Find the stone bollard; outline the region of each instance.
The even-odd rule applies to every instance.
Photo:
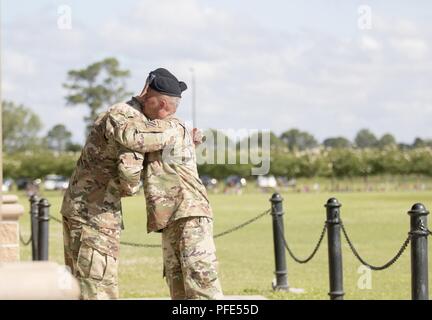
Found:
[[[2,214],[2,220],[0,220],[0,262],[12,262],[19,261],[20,257],[19,252],[19,226],[18,219],[23,215],[24,211],[23,206],[17,204],[18,198],[12,195],[3,195],[2,200],[3,202],[1,206]]]
[[[37,195],[33,195],[29,198],[30,204],[30,219],[31,223],[32,247],[32,259],[33,261],[37,261],[39,256],[38,249],[38,238],[39,230],[38,232],[39,222],[38,216],[39,214],[39,206],[38,204],[40,200],[38,196]]]
[[[3,194],[2,199],[3,204],[16,204],[18,201],[18,197],[15,195],[4,195]]]
[[[75,300],[80,298],[80,291],[78,282],[71,274],[66,267],[53,262],[38,261],[34,262],[6,263],[0,265],[0,300]]]

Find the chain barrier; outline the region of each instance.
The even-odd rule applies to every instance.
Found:
[[[355,248],[351,240],[348,235],[346,230],[341,220],[340,224],[345,238],[351,250],[354,255],[360,262],[361,263],[366,266],[373,270],[378,271],[384,270],[388,268],[394,264],[400,257],[404,252],[411,240],[411,235],[408,235],[406,239],[403,243],[401,247],[395,256],[382,266],[374,266],[368,263],[360,256],[358,252]]]
[[[151,248],[160,248],[163,246],[156,244],[145,244],[129,242],[121,241],[120,244],[122,245],[134,247]]]
[[[251,219],[247,221],[232,228],[218,234],[214,235],[214,239],[218,238],[233,232],[242,228],[263,217],[271,212],[271,209],[269,209],[263,212]]]
[[[292,259],[296,262],[302,264],[303,264],[307,263],[313,259],[315,255],[318,251],[320,247],[327,230],[327,226],[325,223],[321,233],[318,241],[314,249],[310,255],[307,258],[303,259],[298,258],[293,252],[290,248],[286,239],[281,225],[279,220],[278,219],[277,225],[281,234],[283,238],[284,245]]]
[[[420,229],[425,232],[429,235],[432,235],[432,233],[427,227],[426,228],[422,222],[420,224]]]
[[[49,215],[50,218],[55,221],[62,224],[63,223],[62,220],[59,219],[51,215]]]
[[[242,228],[248,225],[264,216],[269,214],[271,211],[271,209],[269,209],[252,218],[248,220],[243,223],[238,225],[223,232],[216,234],[213,238],[215,239],[223,236],[233,232]],[[146,244],[130,242],[122,241],[119,243],[122,245],[135,247],[152,248],[160,248],[161,246],[162,245],[154,244]],[[50,214],[50,218],[59,223],[63,222]]]
[[[345,238],[354,256],[364,265],[375,271],[385,270],[395,263],[405,251],[411,239],[410,234],[403,243],[396,255],[385,264],[381,266],[375,266],[368,263],[362,258],[354,246],[346,231],[346,230],[341,220],[341,228]],[[324,225],[318,241],[311,254],[305,259],[298,258],[290,248],[286,239],[279,221],[278,220],[277,225],[283,238],[284,245],[289,254],[294,261],[300,264],[305,264],[311,261],[319,250],[327,230],[327,224]],[[231,233],[240,229],[267,215],[271,212],[271,208],[250,219],[239,225],[217,234],[212,238],[216,239]],[[121,241],[120,244],[126,246],[146,248],[161,248],[161,245],[155,244],[147,244]],[[20,240],[22,244],[26,246],[31,243],[32,237],[28,241],[24,241],[20,233]],[[63,222],[50,214],[50,218],[59,223]],[[425,228],[429,235],[432,235],[431,231]]]
[[[120,244],[128,246],[138,247],[155,248],[161,247],[161,245],[153,244],[144,244],[129,242],[121,241]],[[50,218],[56,222],[59,223],[63,223],[62,220],[59,219],[51,215],[50,214]]]
[[[19,235],[20,241],[22,245],[27,246],[32,242],[32,235],[30,235],[29,239],[26,241],[24,241],[24,239],[21,233],[21,231],[20,229]]]

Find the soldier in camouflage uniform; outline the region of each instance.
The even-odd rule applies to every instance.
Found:
[[[152,152],[146,155],[144,163],[144,190],[147,207],[147,232],[162,232],[162,239],[164,271],[172,299],[222,299],[223,295],[217,272],[217,265],[216,252],[213,237],[213,215],[205,188],[198,176],[194,140],[193,134],[188,130],[182,122],[171,115],[167,119],[177,131],[176,139],[161,151]],[[157,69],[150,74],[149,90],[145,100],[139,102],[144,104],[144,112],[150,119],[163,118],[167,109],[175,112],[181,96],[181,92],[186,89],[186,84],[177,80],[167,69]],[[154,107],[149,101],[152,97],[156,98]]]
[[[61,211],[63,218],[65,264],[70,268],[73,275],[80,281],[82,299],[118,299],[118,275],[119,240],[122,227],[121,197],[134,195],[139,189],[140,179],[144,158],[143,154],[163,148],[166,144],[172,144],[176,134],[175,123],[158,120],[147,122],[147,118],[143,114],[140,105],[134,97],[131,101],[114,105],[106,112],[99,115],[92,128],[70,180],[69,186],[64,196]],[[144,89],[142,95],[146,95]]]
[[[121,214],[120,197],[134,194],[138,189],[140,172],[144,153],[162,149],[167,146],[166,150],[147,154],[145,174],[145,189],[148,211],[148,231],[163,231],[163,244],[164,266],[172,299],[222,299],[222,292],[216,270],[217,263],[212,235],[212,213],[208,201],[206,191],[197,174],[194,147],[190,133],[178,119],[170,116],[176,110],[166,101],[177,96],[187,87],[184,83],[176,82],[177,88],[173,89],[171,81],[162,76],[172,76],[167,70],[159,69],[151,73],[149,79],[151,89],[125,104],[117,104],[98,117],[88,138],[71,179],[70,186],[65,194],[61,210],[64,224],[65,261],[80,282],[83,299],[118,298],[117,276]],[[165,121],[155,120],[145,123],[148,119],[141,113],[143,109],[149,119],[165,118]],[[165,154],[170,150],[169,161],[161,161]]]

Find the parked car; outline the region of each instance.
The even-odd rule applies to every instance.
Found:
[[[10,192],[13,184],[13,180],[8,178],[7,178],[3,180],[2,191],[5,192]]]
[[[242,187],[246,186],[247,183],[245,178],[235,175],[231,175],[226,178],[225,183],[228,186],[233,187],[235,186]]]
[[[246,186],[247,182],[245,178],[235,175],[230,175],[232,176],[228,176],[225,180],[225,186],[224,193],[234,193],[241,194],[242,192],[242,188]]]
[[[280,176],[276,178],[278,185],[282,187],[288,188],[290,187],[294,189],[296,186],[297,182],[295,178],[289,178],[282,176]]]
[[[257,180],[257,184],[259,188],[265,189],[272,188],[276,188],[278,184],[276,178],[272,175],[268,175],[270,176],[258,176]]]
[[[67,178],[59,175],[47,175],[44,180],[44,189],[48,191],[57,190],[64,190],[68,188],[69,182]]]
[[[26,190],[28,186],[28,185],[32,183],[32,179],[26,177],[17,178],[15,182],[18,190]]]
[[[218,180],[209,176],[205,175],[203,176],[200,177],[200,178],[203,184],[206,188],[208,190],[216,188],[217,184],[218,184]]]

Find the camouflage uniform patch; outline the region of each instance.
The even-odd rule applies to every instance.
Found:
[[[223,299],[223,295],[217,272],[217,266],[216,251],[213,238],[213,223],[211,218],[205,217],[188,217],[179,219],[170,224],[163,230],[162,235],[163,256],[166,279],[170,292],[171,298],[176,300],[189,299]]]
[[[193,216],[205,216],[210,218],[214,215],[210,206],[206,189],[199,177],[197,169],[195,149],[191,132],[175,117],[170,117],[169,121],[176,133],[174,141],[170,144],[168,143],[163,150],[153,152],[146,154],[143,176],[144,176],[144,193],[146,198],[147,208],[147,232],[160,231],[170,223],[178,219]]]
[[[120,195],[122,197],[131,196],[137,194],[139,190],[140,186],[141,179],[141,175],[143,167],[144,156],[137,152],[121,152],[119,158],[118,170],[120,183],[120,188],[122,191]]]

